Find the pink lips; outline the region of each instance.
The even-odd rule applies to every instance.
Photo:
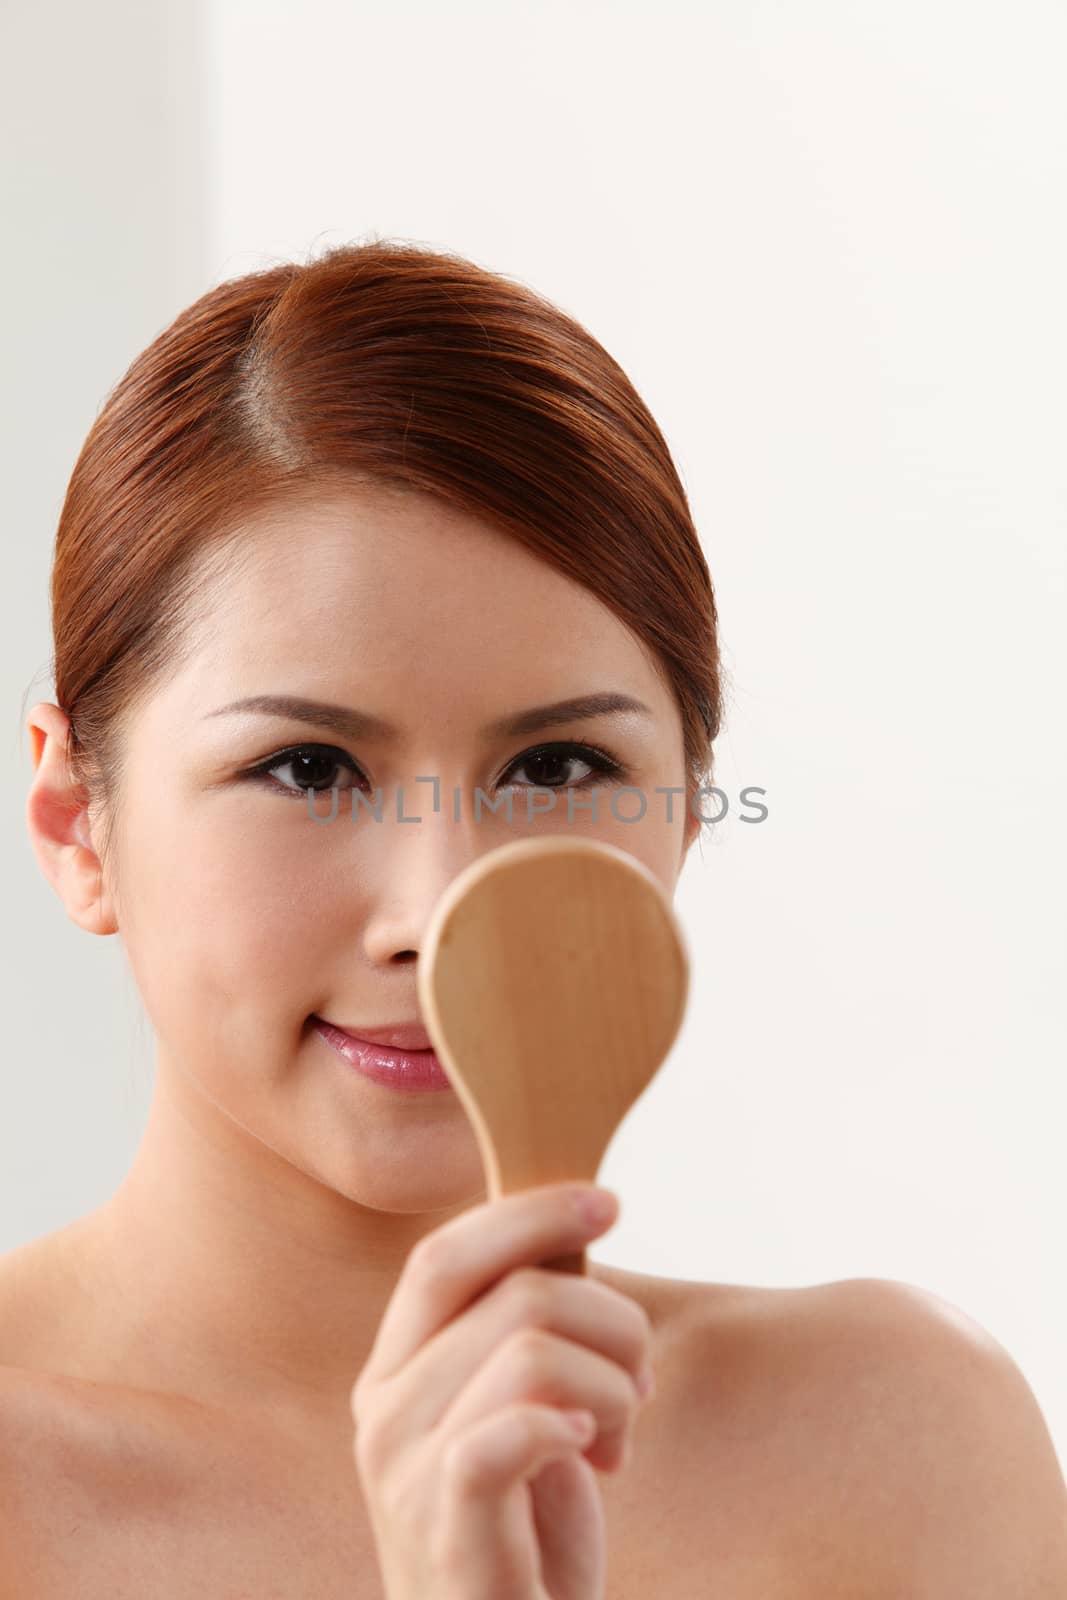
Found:
[[[419,1024],[397,1024],[375,1029],[363,1029],[358,1033],[341,1028],[316,1016],[313,1020],[314,1029],[325,1042],[366,1077],[386,1086],[406,1092],[450,1089],[451,1085],[432,1047],[426,1030]]]

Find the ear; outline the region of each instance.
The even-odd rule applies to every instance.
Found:
[[[70,723],[66,714],[53,703],[38,703],[30,713],[25,724],[30,732],[35,774],[27,800],[26,817],[32,848],[43,873],[61,898],[72,921],[88,931],[103,935],[117,932],[118,924],[101,863],[93,846],[89,814],[89,795],[83,786],[72,783],[66,754]]]

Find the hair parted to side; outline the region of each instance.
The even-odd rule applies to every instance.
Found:
[[[694,789],[708,778],[723,708],[716,611],[711,581],[679,477],[662,434],[622,369],[584,327],[526,286],[456,255],[399,240],[374,240],[331,247],[305,264],[287,262],[225,281],[184,310],[135,360],[108,396],[77,457],[58,523],[51,588],[55,698],[72,723],[67,755],[73,777],[105,813],[101,854],[109,856],[115,799],[122,781],[125,720],[140,701],[179,665],[191,646],[205,584],[237,556],[231,537],[240,519],[284,491],[338,479],[369,480],[431,493],[494,523],[600,598],[654,655],[674,690],[682,716],[687,780]]]

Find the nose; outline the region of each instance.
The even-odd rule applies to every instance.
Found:
[[[472,861],[500,842],[493,829],[473,819],[467,806],[458,820],[443,800],[441,812],[435,815],[429,802],[418,807],[418,820],[403,823],[395,819],[375,830],[379,837],[361,859],[360,878],[365,890],[359,897],[362,922],[362,946],[367,963],[379,967],[412,964],[417,960],[432,913],[448,884]]]

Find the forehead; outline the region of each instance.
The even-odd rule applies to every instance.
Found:
[[[191,703],[260,692],[304,693],[349,690],[353,701],[406,724],[419,706],[438,714],[459,701],[491,717],[496,710],[607,688],[627,690],[669,716],[674,700],[655,656],[603,601],[490,522],[418,491],[348,484],[288,495],[237,524],[233,559],[207,583],[197,649],[174,685]]]

